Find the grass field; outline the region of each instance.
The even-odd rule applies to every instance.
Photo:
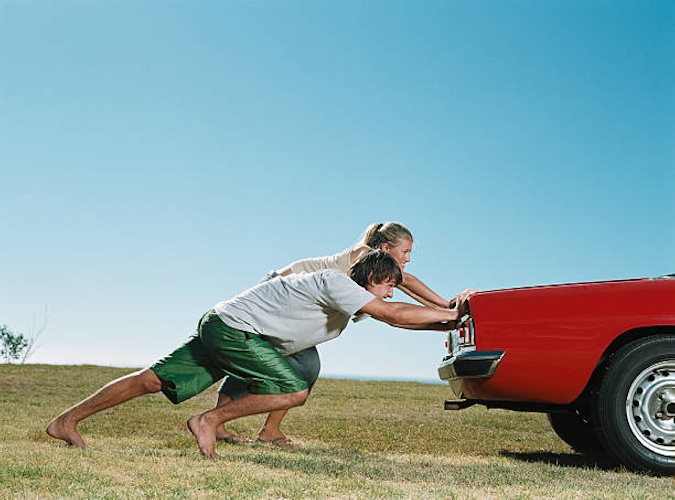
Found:
[[[132,370],[94,366],[0,365],[0,498],[487,498],[675,498],[675,479],[639,475],[614,467],[611,463],[575,454],[551,431],[544,415],[520,413],[474,407],[457,413],[443,410],[443,400],[450,395],[445,385],[320,379],[306,405],[289,413],[283,429],[297,444],[289,450],[262,445],[217,445],[221,458],[212,460],[202,458],[185,424],[189,417],[210,407],[215,399],[215,387],[176,407],[160,394],[145,397],[96,415],[79,426],[90,448],[77,450],[47,436],[44,430],[51,418],[111,380]],[[264,418],[257,415],[237,422],[230,428],[254,438]]]

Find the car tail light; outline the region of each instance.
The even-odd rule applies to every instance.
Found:
[[[473,320],[470,317],[466,316],[459,323],[457,328],[458,336],[458,340],[460,344],[464,346],[469,345],[475,346],[475,336]]]
[[[449,355],[454,356],[464,352],[474,351],[476,350],[475,341],[475,335],[473,321],[469,316],[464,316],[458,324],[456,329],[449,332],[446,343],[446,347]]]

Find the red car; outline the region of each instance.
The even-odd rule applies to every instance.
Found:
[[[658,278],[555,285],[479,292],[469,298],[468,311],[457,328],[448,335],[448,354],[438,369],[440,378],[449,382],[457,399],[446,401],[446,408],[458,410],[476,404],[512,410],[546,412],[554,431],[577,451],[584,453],[604,450],[631,470],[675,476],[675,274]]]

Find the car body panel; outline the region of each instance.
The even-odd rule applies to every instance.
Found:
[[[542,403],[558,405],[570,404],[582,393],[598,364],[612,342],[627,332],[650,327],[675,326],[675,278],[651,279],[642,279],[553,285],[479,292],[470,298],[469,305],[475,329],[476,351],[506,351],[494,375],[488,378],[461,378],[459,386],[455,380],[453,389],[467,399]]]

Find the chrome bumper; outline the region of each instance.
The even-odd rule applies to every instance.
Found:
[[[493,376],[505,354],[505,351],[473,351],[460,353],[446,357],[438,368],[438,372],[440,379],[448,381],[464,378],[488,378]]]

